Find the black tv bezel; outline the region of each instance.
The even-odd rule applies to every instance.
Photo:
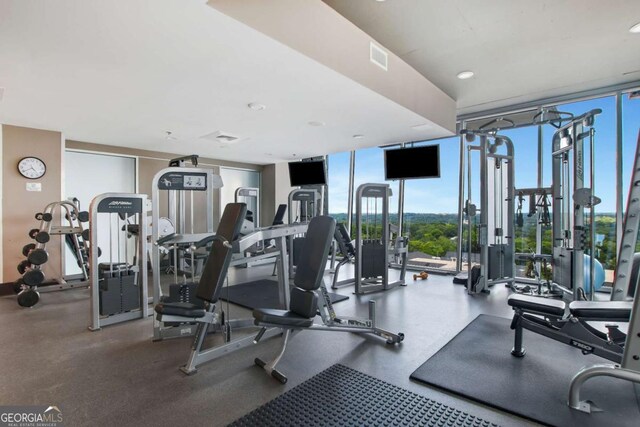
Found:
[[[312,186],[327,185],[328,181],[325,160],[312,160],[310,161],[296,161],[288,162],[288,167],[290,183],[290,186],[293,187]],[[320,184],[321,183],[315,184],[293,184],[291,181],[291,165],[293,164],[297,165],[298,164],[304,164],[304,163],[308,164],[311,163],[318,163],[322,164],[323,173],[324,179],[324,183]]]
[[[387,181],[412,180],[417,179],[434,179],[441,178],[442,173],[441,169],[440,154],[440,144],[431,144],[429,145],[423,145],[411,147],[384,149],[384,173],[386,182]],[[437,159],[438,175],[428,176],[415,177],[399,178],[388,178],[387,167],[387,152],[390,151],[409,150],[416,149],[427,148],[430,147],[436,147],[437,153]]]

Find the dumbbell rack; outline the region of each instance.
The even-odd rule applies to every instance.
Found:
[[[88,212],[80,211],[78,204],[68,201],[61,201],[48,204],[43,211],[36,214],[35,218],[40,221],[40,226],[29,231],[29,236],[36,241],[24,246],[22,252],[27,258],[18,265],[18,271],[23,275],[15,284],[14,289],[18,294],[18,304],[23,307],[31,307],[39,302],[40,292],[56,291],[89,286],[89,274],[88,253],[89,229],[84,229],[83,224],[89,220]],[[69,240],[77,258],[81,273],[73,276],[62,276],[53,280],[45,281],[45,277],[42,267],[49,259],[46,247],[52,236],[62,236]],[[54,214],[58,212],[62,213],[61,219],[68,224],[58,226],[53,224]]]

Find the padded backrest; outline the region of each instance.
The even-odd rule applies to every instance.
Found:
[[[281,225],[283,224],[284,216],[286,212],[287,206],[286,204],[280,204],[274,217],[272,225]]]
[[[345,225],[342,223],[338,223],[335,230],[334,237],[338,245],[339,252],[346,256],[351,257],[355,256],[355,249],[351,241],[351,237],[348,232]]]
[[[307,318],[315,318],[318,309],[317,302],[317,296],[315,292],[311,291],[305,291],[299,288],[294,287],[291,291],[290,305],[289,310],[294,313]]]
[[[225,280],[233,252],[233,250],[224,246],[222,242],[218,240],[214,240],[211,246],[196,292],[197,297],[206,301],[213,302],[217,301]],[[247,207],[245,203],[228,203],[225,208],[219,223],[216,235],[226,239],[229,243],[233,243],[238,237],[246,214]]]
[[[326,216],[319,216],[313,218],[310,222],[300,251],[294,283],[298,287],[305,290],[317,290],[321,284],[330,248],[334,235],[336,222],[332,217]]]
[[[635,253],[634,255],[631,275],[630,276],[627,297],[634,298],[635,296],[640,269],[640,253]]]

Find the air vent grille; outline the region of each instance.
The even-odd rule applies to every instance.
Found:
[[[227,144],[231,144],[237,142],[241,138],[222,131],[217,131],[210,133],[200,137],[200,139],[210,140],[209,141],[222,143]]]
[[[379,46],[374,43],[375,42],[370,42],[370,61],[380,67],[386,71],[388,70],[388,53]]]

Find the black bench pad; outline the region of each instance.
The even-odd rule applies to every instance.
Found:
[[[290,311],[284,310],[262,308],[262,309],[253,309],[253,315],[256,325],[260,325],[260,323],[264,323],[295,327],[310,327],[313,323],[313,318],[307,318],[294,313]]]
[[[571,314],[582,319],[589,319],[607,321],[607,320],[628,322],[631,316],[632,302],[630,301],[575,301],[570,303],[569,307]]]
[[[516,308],[520,308],[526,311],[530,311],[562,317],[565,313],[566,305],[565,301],[532,296],[515,294],[508,297],[508,305]]]
[[[185,302],[161,302],[154,307],[155,312],[162,315],[167,315],[180,316],[194,318],[200,318],[205,316],[205,309],[197,306],[193,304]]]

